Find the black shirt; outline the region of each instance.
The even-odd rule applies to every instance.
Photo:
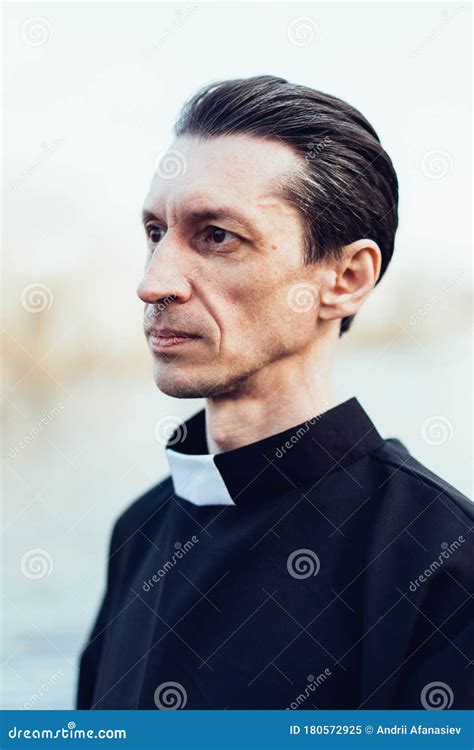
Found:
[[[204,409],[175,430],[166,447],[172,474],[132,504],[116,522],[111,541],[107,590],[89,642],[82,655],[77,705],[78,709],[359,709],[474,708],[474,624],[473,505],[466,497],[415,460],[398,439],[383,439],[355,397],[311,420],[260,441],[214,456],[207,453]]]

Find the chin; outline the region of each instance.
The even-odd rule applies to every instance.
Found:
[[[190,384],[184,384],[156,382],[157,386],[161,392],[169,396],[182,399],[202,398],[206,397],[206,393],[199,388]]]
[[[230,394],[236,390],[241,379],[239,376],[227,374],[223,377],[219,378],[215,367],[209,372],[200,371],[198,367],[181,368],[177,365],[164,367],[158,364],[154,371],[154,380],[159,390],[167,395],[178,398],[204,398]]]
[[[167,395],[178,398],[198,398],[205,397],[207,392],[212,389],[212,385],[202,381],[195,368],[183,368],[168,365],[164,368],[161,366],[155,366],[154,377],[155,383],[160,391]]]

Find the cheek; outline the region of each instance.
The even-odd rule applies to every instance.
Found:
[[[254,274],[250,280],[239,279],[239,283],[235,283],[225,288],[221,308],[221,318],[223,335],[238,345],[237,338],[247,350],[263,349],[268,352],[289,351],[301,342],[305,342],[312,333],[315,316],[311,311],[307,314],[296,311],[292,303],[292,295],[296,282],[293,274],[283,277],[276,274],[270,275],[266,269]]]
[[[219,330],[225,348],[252,350],[258,347],[281,349],[290,349],[306,341],[313,333],[316,317],[317,291],[315,286],[305,279],[307,271],[299,265],[288,267],[281,258],[276,255],[269,262],[239,263],[232,267],[218,266],[206,269],[205,280],[202,274],[199,295]]]
[[[278,310],[280,302],[278,288],[279,284],[269,278],[265,270],[257,268],[252,272],[241,273],[223,288],[224,296],[227,307],[227,321],[234,321],[243,330],[252,331],[256,328],[262,329],[260,335],[266,327],[271,327],[278,318]]]
[[[250,324],[254,332],[256,345],[265,349],[267,353],[280,354],[295,352],[309,344],[315,337],[319,300],[319,292],[316,283],[305,280],[300,270],[287,272],[284,277],[280,276],[270,282],[267,280],[256,283],[246,301],[246,310]]]

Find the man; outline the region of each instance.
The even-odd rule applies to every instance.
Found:
[[[159,390],[178,398],[205,397],[205,408],[171,432],[166,448],[171,474],[128,508],[116,524],[112,535],[106,596],[82,659],[77,706],[83,709],[374,709],[474,708],[472,506],[469,500],[414,459],[398,439],[383,439],[355,396],[340,404],[334,394],[333,367],[338,340],[387,268],[392,255],[397,224],[398,187],[395,171],[373,128],[357,110],[337,98],[269,75],[207,86],[186,104],[176,125],[176,139],[160,163],[145,201],[143,217],[147,241],[145,272],[137,293],[145,305],[145,328]]]

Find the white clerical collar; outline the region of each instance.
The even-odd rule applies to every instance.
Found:
[[[168,447],[166,453],[168,460],[175,493],[182,498],[198,506],[207,505],[235,505],[235,504],[214,461],[214,454],[191,455],[178,452]]]
[[[210,454],[206,436],[206,421],[204,409],[177,427],[167,442],[166,453],[171,471],[171,477],[176,495],[196,505],[251,505],[263,498],[274,497],[304,485],[313,487],[332,472],[337,471],[380,447],[384,441],[358,400],[354,397],[304,422],[250,444],[216,454]]]

